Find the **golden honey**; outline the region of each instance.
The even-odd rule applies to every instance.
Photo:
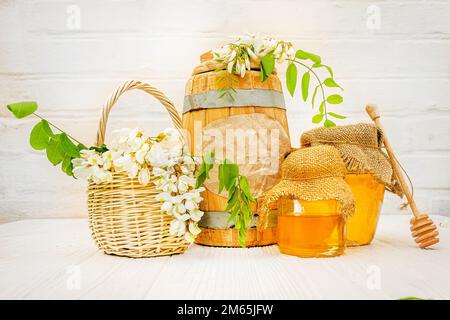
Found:
[[[357,246],[370,244],[374,237],[380,213],[384,195],[385,188],[383,184],[377,182],[371,174],[348,174],[345,179],[349,185],[354,196],[356,208],[354,215],[347,222],[347,246]]]
[[[278,232],[278,243],[280,251],[285,254],[303,257],[332,257],[344,254],[345,244],[345,222],[343,216],[340,214],[337,201],[333,200],[311,201],[310,202],[298,200],[299,207],[301,208],[301,213],[294,209],[294,200],[288,200],[284,199],[279,201]]]

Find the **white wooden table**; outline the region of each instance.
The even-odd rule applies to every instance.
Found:
[[[448,217],[434,216],[436,224],[440,224],[441,242],[434,250],[419,250],[414,244],[409,233],[408,216],[388,216],[382,216],[376,238],[371,246],[347,249],[345,256],[326,259],[304,259],[280,254],[276,246],[247,249],[210,248],[195,245],[182,255],[167,257],[140,259],[132,259],[105,255],[97,249],[90,237],[87,221],[83,219],[45,220],[27,220],[0,225],[0,299],[7,299],[324,299],[396,299],[407,296],[441,299],[450,299],[450,225]]]

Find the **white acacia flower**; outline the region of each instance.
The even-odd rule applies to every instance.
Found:
[[[294,51],[291,44],[287,42],[277,40],[267,36],[248,34],[238,38],[237,40],[213,51],[214,59],[225,64],[229,73],[236,74],[244,77],[247,71],[251,69],[250,59],[260,59],[268,54],[268,53],[273,52],[275,58],[278,62],[282,62],[287,59],[292,59],[294,56]]]
[[[80,158],[76,158],[72,160],[73,168],[73,173],[74,177],[98,183],[108,182],[112,181],[112,173],[110,172],[108,166],[111,164],[107,163],[105,167],[105,160],[102,155],[98,153],[94,150],[81,150],[80,153]],[[104,157],[108,160],[108,154]]]
[[[196,236],[197,235],[198,235],[201,231],[197,224],[193,222],[190,222],[189,225],[189,232]]]
[[[233,61],[230,61],[227,65],[227,70],[229,73],[233,73],[233,72],[235,61],[231,60]]]
[[[198,206],[196,209],[192,210],[189,211],[190,217],[194,222],[196,222],[200,221],[203,216],[204,212],[198,209]]]
[[[193,243],[195,241],[195,237],[192,233],[188,232],[186,232],[185,235],[185,240],[189,243]]]
[[[147,143],[143,143],[140,148],[136,151],[135,156],[136,161],[140,164],[144,164],[145,163],[145,159],[147,155],[150,148],[149,144]]]
[[[180,220],[175,219],[171,221],[169,232],[172,235],[177,235],[178,237],[183,236],[186,232],[186,225],[184,221],[180,221]]]
[[[243,78],[245,76],[246,72],[246,65],[244,64],[242,64],[240,68],[240,76]]]
[[[169,151],[163,147],[160,143],[155,143],[150,149],[145,158],[146,161],[150,163],[153,167],[165,167],[171,165],[172,162],[170,156]]]
[[[251,48],[247,48],[247,52],[250,57],[254,60],[258,59],[258,58]],[[247,68],[250,69],[250,67]]]
[[[140,166],[136,161],[133,156],[132,154],[126,154],[114,160],[114,165],[117,170],[127,172],[129,177],[131,178],[135,178],[139,173],[141,167]]]
[[[149,183],[151,178],[150,174],[150,170],[147,168],[142,168],[139,173],[138,176],[138,180],[141,184],[145,186]]]

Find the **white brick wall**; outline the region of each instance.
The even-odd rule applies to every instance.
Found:
[[[362,109],[367,102],[377,102],[382,109],[386,127],[401,159],[415,182],[418,206],[427,212],[450,215],[450,48],[450,5],[449,1],[288,0],[189,0],[116,0],[110,1],[66,0],[0,0],[0,208],[0,222],[33,217],[86,217],[84,183],[72,180],[51,166],[42,153],[33,151],[26,141],[34,119],[20,121],[12,118],[4,108],[6,103],[26,99],[38,100],[42,113],[87,143],[93,143],[100,107],[113,89],[124,80],[135,79],[147,81],[161,89],[180,107],[183,100],[184,84],[201,53],[224,43],[229,35],[261,31],[291,41],[298,47],[319,53],[325,62],[333,66],[337,78],[345,88],[345,104],[338,108],[350,117],[347,122],[368,121]],[[156,102],[140,93],[131,93],[122,99],[111,118],[111,128],[140,125],[156,131],[170,125],[167,116]],[[287,97],[288,109],[293,144],[297,145],[301,131],[311,128],[310,118],[313,113],[309,105]],[[367,28],[368,7],[374,5],[380,9],[381,24],[379,31]],[[386,196],[384,214],[397,212],[401,201],[393,196]],[[81,29],[70,29],[72,8],[80,9]]]

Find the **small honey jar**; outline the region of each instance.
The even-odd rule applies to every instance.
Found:
[[[383,140],[381,132],[372,124],[359,123],[359,124],[313,129],[302,134],[301,143],[304,147],[319,145],[332,145],[338,150],[347,170],[345,180],[351,188],[355,201],[355,213],[347,222],[347,246],[357,246],[370,244],[374,237],[382,205],[385,188],[401,196],[399,184],[395,179],[388,156],[381,149]]]
[[[290,154],[283,163],[281,169],[281,181],[267,192],[261,205],[260,220],[263,228],[268,210],[273,203],[277,203],[278,209],[278,245],[281,252],[287,254],[302,257],[330,257],[342,255],[345,249],[346,235],[345,228],[346,220],[354,212],[354,203],[352,194],[350,189],[344,180],[346,170],[337,150],[329,146],[318,146],[296,150]]]
[[[345,243],[346,239],[345,234],[345,221],[338,208],[338,204],[336,200],[307,201],[299,200],[292,200],[280,199],[278,207],[279,212],[278,219],[279,236],[278,245],[281,252],[287,254],[302,257],[332,257],[344,254]]]

